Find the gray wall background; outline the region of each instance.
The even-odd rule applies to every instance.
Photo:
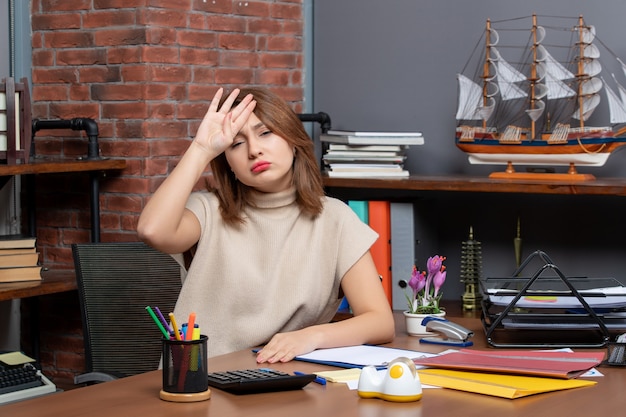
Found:
[[[313,104],[315,111],[325,111],[331,115],[334,127],[357,130],[416,130],[424,132],[426,144],[410,151],[407,167],[415,174],[479,174],[492,172],[497,167],[471,166],[466,157],[454,144],[454,137],[457,87],[456,75],[463,67],[484,30],[486,19],[501,20],[535,14],[571,17],[584,16],[586,23],[596,25],[597,36],[619,56],[626,61],[626,29],[624,22],[626,3],[622,0],[528,0],[524,1],[514,0],[314,0]],[[620,150],[613,154],[603,168],[580,169],[598,176],[626,176],[626,151]]]
[[[432,175],[487,175],[505,167],[470,165],[465,154],[456,148],[454,139],[457,85],[456,74],[461,71],[484,30],[486,19],[501,20],[535,14],[571,17],[584,16],[586,23],[596,25],[597,36],[619,56],[626,59],[626,3],[622,0],[561,0],[555,1],[519,0],[313,0],[313,111],[324,111],[330,114],[334,128],[357,130],[419,130],[425,134],[425,144],[410,149],[407,165],[413,174]],[[459,275],[461,242],[466,240],[470,224],[483,248],[483,276],[503,276],[511,273],[515,267],[512,239],[515,235],[517,219],[521,220],[525,256],[538,249],[548,253],[566,275],[613,276],[625,282],[626,253],[624,212],[626,201],[623,197],[549,196],[526,194],[452,193],[414,193],[409,196],[390,193],[356,190],[350,198],[409,198],[415,201],[417,228],[416,262],[423,264],[428,256],[438,253],[448,257],[448,280],[444,298],[455,298],[462,294],[463,287],[457,279]],[[578,169],[601,177],[626,177],[626,150],[622,149],[612,154],[605,167]]]

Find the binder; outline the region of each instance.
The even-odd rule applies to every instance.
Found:
[[[412,269],[415,262],[415,244],[414,207],[412,203],[398,202],[390,202],[390,209],[391,249],[391,268],[392,306],[394,310],[407,310],[406,294],[409,281],[412,273]]]
[[[368,207],[368,202],[360,200],[348,200],[348,204],[352,209],[365,224],[369,224]]]
[[[522,351],[512,350],[492,352],[488,351],[461,349],[461,350],[429,358],[419,358],[414,360],[415,364],[430,367],[465,371],[490,372],[552,378],[567,379],[575,378],[601,363],[605,356],[605,352],[579,352],[547,351]]]
[[[577,388],[595,385],[595,381],[572,379],[560,379],[514,375],[498,374],[479,372],[470,372],[441,369],[419,369],[418,373],[423,384],[464,391],[512,399],[543,393],[561,390]]]
[[[368,208],[369,222],[369,226],[379,234],[379,238],[371,247],[371,253],[378,272],[381,277],[382,285],[390,305],[392,307],[391,264],[391,253],[390,206],[390,201],[369,201]]]

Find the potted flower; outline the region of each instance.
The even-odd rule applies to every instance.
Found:
[[[411,278],[408,284],[412,293],[406,293],[408,305],[408,310],[404,312],[406,318],[407,332],[411,335],[420,335],[429,334],[421,323],[424,317],[429,316],[436,316],[441,317],[445,316],[445,311],[439,304],[442,294],[441,290],[446,278],[446,268],[443,264],[446,258],[438,255],[428,258],[426,271],[420,271],[414,265]]]

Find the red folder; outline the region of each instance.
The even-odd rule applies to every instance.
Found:
[[[413,361],[418,365],[439,368],[471,371],[494,372],[512,374],[549,377],[565,379],[577,377],[601,363],[605,356],[604,352],[577,352],[551,351],[522,351],[518,350],[510,351],[486,351],[466,349],[462,349],[458,351],[429,358],[417,358]]]
[[[390,305],[392,305],[391,264],[391,237],[390,214],[390,203],[387,201],[369,201],[368,210],[369,222],[369,226],[379,234],[379,238],[372,246],[370,251],[379,274],[382,278],[382,285]]]

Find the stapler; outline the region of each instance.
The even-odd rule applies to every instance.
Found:
[[[435,331],[443,334],[446,338],[440,337],[426,337],[420,339],[420,343],[442,344],[443,345],[460,346],[465,347],[473,345],[473,342],[468,340],[473,334],[472,330],[467,329],[460,325],[452,322],[446,319],[430,316],[423,319],[422,323],[426,328],[427,331]]]

